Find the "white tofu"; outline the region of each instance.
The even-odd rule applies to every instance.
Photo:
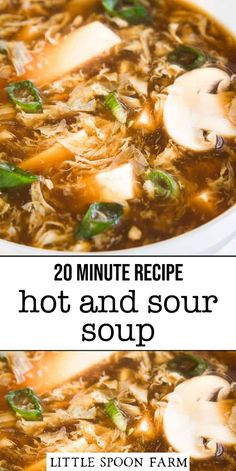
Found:
[[[99,189],[99,198],[104,201],[122,201],[129,200],[134,198],[136,193],[136,187],[133,163],[127,163],[111,170],[99,173],[94,177],[95,181],[95,185],[97,185]]]
[[[94,202],[123,202],[135,198],[138,193],[138,187],[135,174],[134,167],[131,161],[113,169],[104,171],[84,177],[81,179],[76,198],[78,199],[86,204],[90,204]]]
[[[35,54],[32,61],[28,65],[25,77],[34,81],[40,86],[53,81],[84,66],[92,60],[97,60],[105,54],[108,54],[112,48],[121,42],[121,38],[109,28],[98,21],[94,21],[61,38],[55,45],[49,44],[41,51]]]
[[[24,386],[31,387],[38,393],[43,394],[57,387],[73,378],[73,377],[78,376],[93,366],[109,359],[112,353],[103,351],[97,352],[89,351],[91,352],[75,351],[64,351],[60,352],[45,352],[43,356],[39,358],[39,360],[32,363],[32,368],[27,372]]]

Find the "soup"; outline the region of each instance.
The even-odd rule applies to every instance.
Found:
[[[219,470],[232,471],[236,469],[236,393],[235,388],[236,370],[235,353],[231,352],[118,352],[114,354],[93,352],[31,352],[3,353],[0,364],[0,468],[9,471],[45,471],[45,452],[177,452],[191,453],[191,471],[215,471]],[[98,356],[103,359],[103,363],[97,364]],[[83,371],[85,365],[91,366]]]
[[[235,40],[214,21],[203,13],[174,0],[140,1],[59,0],[45,1],[3,0],[0,6],[0,234],[3,239],[40,248],[76,251],[116,250],[140,246],[167,239],[194,229],[222,213],[236,202],[235,169],[236,106],[235,89]]]

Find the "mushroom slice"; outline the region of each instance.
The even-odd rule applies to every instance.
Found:
[[[207,376],[196,377],[179,384],[175,389],[168,397],[168,403],[164,415],[163,425],[165,435],[169,443],[176,451],[189,453],[192,458],[199,459],[206,459],[215,455],[218,443],[228,446],[232,446],[236,445],[236,434],[229,427],[227,421],[233,406],[233,401],[227,398],[230,392],[230,384],[224,379],[214,375],[205,375]]]
[[[227,72],[216,68],[205,68],[194,70],[184,74],[177,78],[173,85],[169,89],[169,93],[164,106],[164,122],[168,133],[175,142],[185,147],[195,151],[204,151],[209,150],[215,147],[218,135],[229,138],[236,137],[236,128],[227,116],[228,106],[232,98],[232,92],[225,93],[229,87],[231,79]]]

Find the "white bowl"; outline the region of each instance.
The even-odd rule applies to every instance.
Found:
[[[165,241],[152,244],[143,247],[113,252],[106,252],[107,255],[112,254],[127,255],[142,254],[146,255],[150,254],[167,255],[193,255],[208,254],[210,255],[215,253],[234,237],[236,236],[236,207],[232,207],[221,215],[209,222],[192,231]],[[236,24],[235,20],[236,14],[236,0],[185,0],[185,3],[199,6],[214,17],[231,32],[236,35]],[[0,254],[17,255],[43,255],[56,253],[58,254],[63,252],[59,252],[37,249],[6,241],[0,239]]]

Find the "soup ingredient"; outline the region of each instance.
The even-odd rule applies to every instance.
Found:
[[[0,54],[6,54],[7,52],[7,42],[3,40],[0,40]]]
[[[22,383],[24,381],[25,375],[31,368],[31,363],[27,355],[24,351],[18,351],[16,352],[7,352],[5,353],[8,364],[15,377],[18,384]]]
[[[145,413],[143,417],[138,422],[134,432],[135,436],[139,437],[144,441],[148,441],[156,439],[158,435],[158,431],[156,427],[154,426],[152,418],[146,413]],[[160,424],[161,422],[161,417],[160,419]]]
[[[30,171],[44,172],[49,169],[54,167],[57,168],[66,160],[74,160],[74,154],[65,146],[68,145],[78,146],[84,144],[87,135],[84,130],[81,130],[76,133],[72,133],[68,136],[48,149],[26,160],[22,161],[21,166],[22,169]]]
[[[226,398],[229,396],[231,388],[229,382],[218,376],[213,375],[197,376],[176,386],[174,392],[168,395],[168,402],[163,421],[165,435],[170,445],[178,452],[188,452],[192,458],[199,459],[208,459],[216,454],[219,443],[225,445],[232,446],[236,446],[236,434],[231,431],[227,422],[227,418],[233,405],[232,400]]]
[[[128,6],[123,6],[123,2],[120,8],[119,4],[119,0],[103,0],[102,2],[105,9],[109,15],[121,18],[125,20],[131,24],[137,24],[145,22],[150,21],[150,15],[148,11],[142,3],[137,0],[131,0],[128,2],[124,2],[128,4]]]
[[[223,93],[230,87],[231,79],[227,72],[216,68],[205,68],[193,70],[182,75],[175,80],[174,85],[169,88],[169,93],[164,106],[164,122],[168,133],[175,142],[194,151],[204,151],[209,150],[215,147],[217,143],[218,135],[230,138],[236,137],[236,128],[230,121],[227,115],[227,108],[226,103],[232,100],[232,93]]]
[[[74,453],[81,453],[86,451],[88,446],[88,442],[87,441],[84,437],[81,437],[75,440],[68,440],[68,443],[64,442],[62,442],[58,451],[62,453],[69,453],[67,452]],[[47,471],[47,468],[46,459],[43,459],[29,466],[25,467],[24,466],[24,471]]]
[[[136,241],[140,240],[142,237],[142,231],[136,226],[132,226],[129,231],[128,234],[128,236],[129,240]]]
[[[70,12],[72,16],[81,15],[87,12],[92,8],[95,8],[98,3],[99,5],[100,1],[101,0],[71,0],[68,2],[66,2],[65,9]]]
[[[112,48],[121,42],[121,38],[109,28],[97,20],[78,29],[63,37],[55,44],[46,45],[44,49],[34,56],[32,61],[27,67],[26,77],[35,81],[36,84],[43,85],[49,83],[88,64],[93,60],[104,57],[104,54],[108,54]]]
[[[9,84],[7,88],[8,95],[12,102],[17,106],[23,111],[27,113],[36,113],[42,111],[43,107],[42,104],[42,100],[38,89],[36,88],[31,80],[26,80],[18,82]]]
[[[171,371],[175,371],[183,375],[184,377],[189,378],[196,376],[199,376],[203,374],[207,368],[207,362],[202,358],[198,356],[191,354],[179,354],[173,359],[169,361],[167,365],[168,367]]]
[[[8,41],[6,42],[7,48],[7,53],[10,60],[16,72],[16,75],[19,76],[23,75],[25,72],[26,65],[31,61],[31,55],[29,52],[28,48],[24,42],[22,41]]]
[[[114,400],[111,400],[106,404],[105,409],[106,413],[111,419],[116,426],[120,431],[125,432],[127,428],[127,419],[124,414],[120,409]]]
[[[111,356],[112,352],[106,352],[102,351],[98,352],[63,351],[61,352],[46,352],[44,355],[39,357],[36,361],[32,362],[32,367],[26,376],[26,379],[23,384],[28,387],[33,387],[38,394],[43,394],[59,386],[63,383],[83,373],[95,364],[101,362],[105,362]]]
[[[38,179],[38,177],[22,170],[19,168],[11,164],[9,164],[5,162],[0,162],[0,189],[7,189],[16,188],[24,186],[29,185]]]
[[[31,388],[27,388],[23,389],[9,392],[7,396],[7,401],[10,407],[14,412],[18,414],[23,418],[28,421],[34,421],[42,419],[42,408],[39,400]]]
[[[90,205],[90,206],[76,232],[77,238],[81,238],[87,240],[94,236],[102,233],[110,229],[119,223],[121,218],[123,214],[123,205],[116,203],[94,203]]]
[[[206,61],[206,57],[205,53],[201,50],[200,49],[185,45],[181,45],[173,51],[168,55],[168,61],[175,64],[179,65],[185,69],[188,70],[192,70],[196,68],[202,67],[205,63]]]
[[[74,196],[73,203],[75,208],[76,206],[77,200],[82,201],[87,204],[93,203],[94,201],[103,203],[106,202],[123,202],[135,198],[138,194],[138,187],[136,180],[134,166],[132,162],[127,163],[111,169],[95,173],[81,178],[78,184],[74,189]]]
[[[142,111],[138,114],[134,122],[133,126],[135,129],[139,129],[144,133],[152,133],[157,129],[158,125],[158,121],[154,115],[153,111],[150,106],[149,104],[148,104],[143,107]]]
[[[153,183],[155,195],[162,198],[168,198],[173,197],[171,198],[178,196],[179,192],[179,186],[178,184],[172,176],[168,173],[164,171],[160,170],[154,170],[147,174],[147,180],[149,180]]]
[[[124,106],[120,101],[116,93],[115,92],[111,92],[106,96],[105,100],[105,104],[111,111],[114,116],[121,124],[125,124],[127,120],[127,111]]]

